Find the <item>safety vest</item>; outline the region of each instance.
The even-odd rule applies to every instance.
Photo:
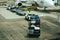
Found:
[[[32,13],[28,11],[27,15],[28,14],[30,14]]]

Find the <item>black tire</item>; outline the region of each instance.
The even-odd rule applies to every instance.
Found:
[[[20,14],[16,12],[17,15],[21,15]]]
[[[9,10],[8,7],[7,10]]]
[[[26,20],[27,20],[26,16],[25,19]]]

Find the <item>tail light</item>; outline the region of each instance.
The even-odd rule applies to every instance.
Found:
[[[40,30],[40,25],[36,25],[35,29],[38,30]]]
[[[36,27],[40,27],[40,25],[36,25]]]

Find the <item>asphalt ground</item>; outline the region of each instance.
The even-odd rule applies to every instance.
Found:
[[[1,19],[0,26],[0,39],[3,40],[48,40],[59,37],[60,29],[59,31],[60,28],[58,27],[60,26],[54,23],[53,24],[51,20],[51,22],[48,20],[43,19],[45,18],[41,18],[41,36],[39,38],[31,37],[31,38],[27,36],[28,26],[28,21],[24,20],[14,21],[10,21],[6,22],[8,21],[2,21]]]
[[[19,17],[18,21],[15,17],[15,19],[6,19],[2,16],[1,15],[1,13],[0,15],[0,40],[50,40],[55,38],[59,38],[60,36],[59,37],[60,33],[60,29],[58,21],[56,24],[56,19],[48,16],[40,17],[41,19],[41,36],[39,38],[33,37],[28,37],[27,34],[28,28],[29,24],[28,26],[28,21],[27,21],[24,19],[20,19]],[[2,10],[3,12],[3,8],[1,11],[0,9],[0,13],[2,12],[3,14]],[[6,10],[5,9],[5,11],[6,11]],[[15,21],[14,22],[14,20],[15,20]],[[58,24],[57,25],[57,23],[58,23]]]

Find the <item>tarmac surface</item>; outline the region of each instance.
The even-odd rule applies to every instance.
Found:
[[[41,33],[40,32],[41,36],[39,38],[36,38],[36,37],[29,37],[27,36],[27,31],[28,31],[28,21],[25,20],[23,16],[18,16],[18,15],[16,15],[16,14],[9,11],[4,8],[0,8],[0,40],[50,40],[50,39],[54,39],[54,38],[60,38],[60,27],[59,27],[60,25],[59,25],[60,23],[57,22],[56,19],[54,18],[55,16],[54,17],[50,17],[45,15],[50,15],[46,13],[44,14],[45,16],[40,16],[41,19]],[[36,12],[36,11],[34,13],[37,13],[37,15],[43,15],[42,13],[44,13],[44,12]],[[21,18],[23,18],[22,20]],[[9,13],[9,14],[8,13]],[[8,15],[7,15],[8,14]],[[18,19],[18,20],[17,19]]]

